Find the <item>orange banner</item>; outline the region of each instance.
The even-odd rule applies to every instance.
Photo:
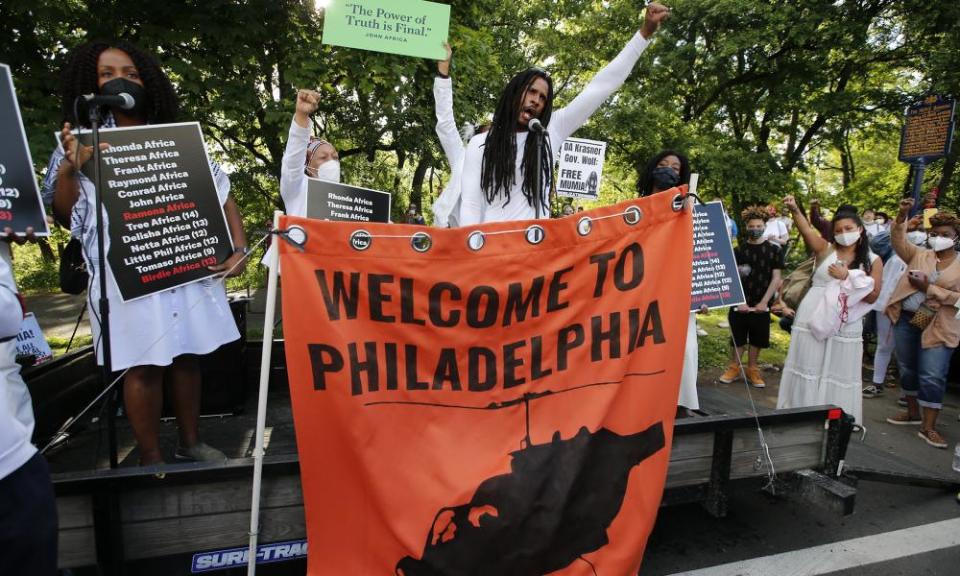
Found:
[[[306,511],[310,575],[636,575],[660,503],[668,462],[689,311],[692,245],[692,213],[671,207],[677,190],[553,221],[504,222],[460,229],[438,229],[401,225],[315,221],[285,216],[280,227],[303,248],[280,241],[286,351]]]

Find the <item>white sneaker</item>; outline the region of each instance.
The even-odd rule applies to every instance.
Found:
[[[701,337],[704,337],[709,335],[707,331],[702,328],[698,327],[696,331],[697,335]]]
[[[726,329],[730,327],[730,326],[729,322],[725,320],[721,320],[717,325],[719,328]]]
[[[223,462],[227,460],[226,455],[221,451],[202,442],[200,442],[189,448],[184,448],[178,445],[175,454],[175,459],[183,461]]]

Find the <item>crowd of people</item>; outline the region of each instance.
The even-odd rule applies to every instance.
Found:
[[[778,409],[833,404],[840,406],[863,427],[863,398],[882,398],[885,388],[900,385],[899,404],[907,409],[885,419],[891,425],[918,427],[918,437],[932,447],[947,448],[947,442],[937,429],[953,353],[960,341],[960,321],[957,303],[960,298],[960,270],[956,257],[960,218],[944,208],[925,218],[916,212],[913,198],[903,199],[892,223],[884,212],[841,205],[830,220],[825,220],[818,202],[813,202],[806,214],[792,196],[783,200],[784,213],[771,206],[750,206],[741,213],[743,236],[734,252],[747,303],[728,311],[733,340],[731,362],[718,380],[729,384],[742,376],[754,387],[765,387],[758,364],[759,351],[770,346],[771,311],[782,318],[780,326],[790,333],[790,343],[778,389]],[[787,276],[784,249],[790,245],[789,230],[795,228],[810,260]],[[875,339],[871,383],[863,387],[865,330]],[[748,362],[741,372],[742,347],[748,347]],[[897,377],[887,375],[895,357]],[[781,236],[784,227],[789,233],[786,243]]]

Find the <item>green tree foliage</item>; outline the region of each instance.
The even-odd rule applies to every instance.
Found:
[[[960,94],[960,3],[911,0],[672,0],[673,15],[625,85],[577,135],[609,141],[602,197],[604,203],[634,196],[638,166],[664,146],[687,151],[700,178],[702,196],[723,198],[736,214],[748,202],[775,200],[787,193],[821,197],[827,205],[846,202],[892,208],[907,179],[906,168],[895,160],[903,107],[928,93]],[[155,52],[176,82],[182,104],[182,119],[201,121],[212,153],[232,170],[233,190],[251,230],[261,227],[279,202],[277,177],[297,87],[317,88],[325,97],[315,120],[316,130],[340,148],[346,182],[394,192],[395,220],[414,202],[426,212],[446,183],[449,169],[433,133],[433,62],[324,45],[321,40],[324,13],[310,0],[36,0],[0,3],[0,18],[5,28],[0,61],[12,65],[39,174],[44,168],[60,121],[57,73],[69,48],[92,38],[127,38]],[[452,2],[451,36],[456,116],[459,123],[487,121],[503,86],[512,74],[529,65],[547,66],[557,86],[557,107],[569,102],[640,27],[643,2],[632,0],[473,0]],[[947,204],[956,204],[958,185],[953,176],[960,144],[950,158],[931,167],[925,184],[942,186]]]

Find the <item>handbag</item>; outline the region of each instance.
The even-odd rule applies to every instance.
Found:
[[[780,297],[783,302],[793,310],[797,310],[801,302],[811,286],[814,274],[819,266],[825,260],[814,256],[803,262],[786,277],[781,285],[780,292]]]
[[[917,328],[922,331],[926,329],[933,321],[937,312],[925,304],[921,304],[913,316],[909,321],[909,324]]]
[[[84,258],[80,241],[73,237],[64,248],[60,256],[59,275],[59,283],[61,291],[67,294],[76,295],[82,294],[87,288],[89,280],[89,276]]]

